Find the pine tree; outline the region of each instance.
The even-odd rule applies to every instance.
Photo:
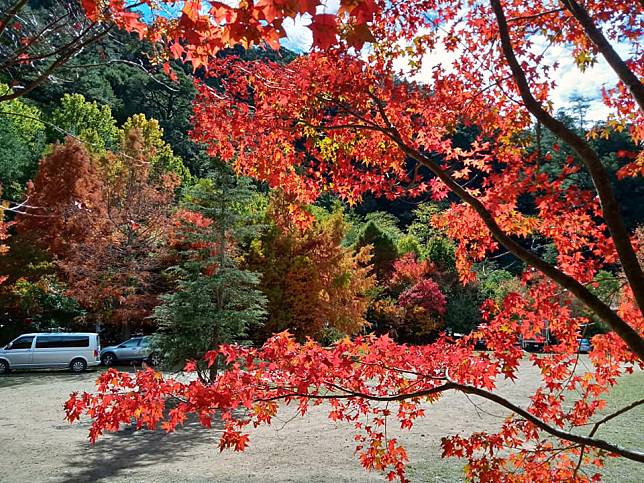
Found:
[[[183,262],[171,268],[170,273],[178,279],[176,291],[162,297],[163,303],[156,308],[154,316],[159,325],[159,330],[154,339],[155,350],[169,367],[183,366],[189,360],[199,361],[198,372],[203,381],[214,380],[219,366],[217,361],[208,369],[203,361],[204,354],[222,344],[243,341],[250,328],[261,325],[265,314],[266,299],[258,288],[260,280],[257,273],[240,269],[234,257],[236,240],[243,235],[251,201],[257,195],[247,180],[237,178],[229,171],[222,168],[210,177],[199,182],[186,193],[183,211],[179,214],[181,225],[178,238]]]

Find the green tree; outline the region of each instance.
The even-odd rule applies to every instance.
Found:
[[[217,374],[217,360],[209,370],[204,364],[203,357],[208,351],[216,349],[219,345],[243,340],[248,334],[249,329],[261,324],[264,318],[266,301],[262,293],[257,288],[260,279],[255,273],[239,269],[231,258],[225,256],[225,265],[218,267],[213,275],[204,274],[204,269],[210,264],[219,263],[219,257],[201,257],[197,260],[192,260],[172,269],[172,274],[179,279],[177,289],[173,293],[162,296],[162,304],[155,309],[154,316],[160,328],[153,338],[154,350],[158,352],[169,367],[183,366],[189,360],[196,360],[202,380],[211,380]]]
[[[454,285],[446,295],[447,302],[446,311],[444,318],[446,327],[457,333],[468,333],[477,328],[481,321],[480,302],[478,294],[476,290],[469,287],[464,287],[461,285]]]
[[[41,113],[39,109],[28,104],[21,100],[4,101],[0,106],[0,183],[3,187],[4,195],[11,199],[18,199],[25,182],[34,175],[37,165],[45,144],[45,127],[41,120]],[[4,92],[9,88],[5,85],[0,83],[0,91]]]
[[[61,100],[59,106],[51,113],[52,124],[62,131],[52,132],[53,138],[62,139],[65,134],[70,134],[80,139],[89,151],[96,153],[102,153],[107,149],[115,147],[119,137],[119,131],[109,106],[104,105],[100,106],[96,101],[88,102],[82,94],[65,94]]]
[[[422,246],[426,246],[431,239],[438,235],[442,235],[441,231],[433,227],[432,222],[432,218],[443,210],[438,203],[431,202],[429,203],[422,203],[413,211],[414,217],[407,229],[407,233],[415,237]]]
[[[369,221],[363,228],[355,244],[356,251],[371,244],[373,257],[371,261],[378,281],[386,281],[391,273],[392,269],[393,263],[398,257],[398,250],[396,244],[391,235],[382,229],[373,221]]]
[[[244,340],[251,328],[261,324],[265,316],[266,299],[258,288],[260,280],[256,273],[240,269],[235,258],[235,241],[247,231],[245,224],[247,206],[251,203],[256,194],[247,180],[238,178],[226,168],[221,168],[208,179],[202,180],[186,192],[184,207],[179,216],[182,221],[178,239],[183,262],[171,268],[169,274],[177,279],[177,290],[162,297],[162,304],[155,309],[154,316],[160,328],[153,340],[153,346],[168,366],[182,366],[189,360],[198,360],[198,372],[204,381],[213,379],[218,369],[218,360],[208,369],[203,362],[203,355],[221,344]]]
[[[479,282],[479,290],[481,294],[482,301],[486,299],[491,299],[501,305],[506,295],[511,292],[521,292],[522,286],[516,277],[508,271],[503,269],[489,268],[485,266],[477,270],[477,278]]]

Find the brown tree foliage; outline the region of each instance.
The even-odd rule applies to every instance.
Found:
[[[19,217],[18,227],[22,236],[34,241],[53,255],[72,296],[100,322],[123,324],[133,327],[142,324],[157,303],[157,296],[167,288],[162,275],[162,270],[168,266],[166,240],[175,193],[180,180],[174,175],[151,176],[148,162],[149,150],[144,149],[141,133],[134,128],[125,137],[118,153],[108,152],[100,158],[93,157],[81,144],[69,137],[63,145],[54,146],[52,153],[42,160],[37,178],[28,191],[29,208],[27,214]]]
[[[33,183],[28,183],[27,200],[23,215],[17,217],[17,232],[26,240],[50,251],[53,255],[64,258],[69,254],[73,244],[83,243],[88,237],[98,234],[103,234],[107,213],[100,173],[84,146],[75,139],[68,137],[63,144],[54,145],[50,153],[41,160],[37,176]]]

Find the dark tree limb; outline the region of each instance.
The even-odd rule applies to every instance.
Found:
[[[598,155],[584,140],[547,112],[533,96],[524,72],[517,59],[513,49],[505,16],[499,0],[490,0],[498,24],[502,50],[511,70],[525,106],[532,115],[555,135],[568,144],[578,155],[585,165],[592,179],[601,204],[604,219],[609,230],[626,277],[633,292],[640,311],[644,312],[644,275],[633,247],[608,175]],[[628,341],[624,338],[632,349],[636,344],[641,348],[636,352],[641,359],[643,353],[639,351],[644,349],[644,343],[639,335],[633,331],[639,340],[638,345],[634,340]],[[624,335],[615,329],[622,338]]]
[[[342,392],[342,394],[314,394],[295,392],[288,392],[264,399],[260,399],[256,402],[266,402],[298,397],[310,399],[351,399],[356,398],[380,402],[401,401],[412,399],[419,399],[451,390],[459,391],[465,394],[478,396],[491,401],[509,410],[528,421],[547,433],[558,438],[585,446],[604,450],[631,460],[644,463],[644,452],[630,449],[590,436],[583,436],[565,431],[551,425],[507,399],[499,395],[477,387],[458,383],[453,381],[447,381],[446,383],[430,388],[412,392],[387,395],[380,396],[351,390],[332,383],[328,385]]]
[[[640,110],[644,112],[644,85],[621,58],[591,18],[587,10],[580,5],[576,0],[561,0],[565,7],[574,17],[583,28],[589,38],[595,45],[618,76],[622,82],[626,85],[635,100],[639,106]]]

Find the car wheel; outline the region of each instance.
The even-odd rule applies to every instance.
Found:
[[[147,363],[153,367],[156,367],[160,365],[162,361],[161,357],[157,354],[151,354],[147,359]]]
[[[10,368],[9,364],[5,361],[4,360],[0,360],[0,374],[6,374],[10,372]]]
[[[70,364],[70,368],[71,372],[76,373],[81,373],[85,371],[87,366],[86,362],[82,359],[73,359]]]
[[[113,365],[116,359],[115,355],[111,353],[107,353],[102,356],[101,357],[101,363],[105,366],[109,366]]]

